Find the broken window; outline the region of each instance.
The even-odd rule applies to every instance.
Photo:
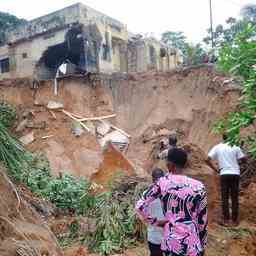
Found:
[[[3,58],[5,59],[1,59],[0,62],[0,73],[6,73],[10,71],[9,58]]]
[[[154,65],[156,64],[156,52],[155,48],[151,45],[150,47],[149,45],[149,51],[150,59],[150,63]]]
[[[110,47],[110,43],[109,32],[106,32],[105,35],[105,44],[103,44],[103,60],[107,61],[111,61]]]
[[[22,58],[25,59],[28,57],[27,53],[22,53]]]
[[[166,48],[161,48],[160,51],[160,57],[163,58],[167,56],[167,52]]]

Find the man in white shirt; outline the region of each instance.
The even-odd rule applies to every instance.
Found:
[[[161,227],[157,227],[152,225],[148,225],[147,232],[148,244],[150,252],[150,256],[163,256],[163,253],[161,249],[161,244],[163,237],[163,228]],[[160,199],[158,198],[151,202],[148,210],[151,215],[159,220],[165,220]],[[164,172],[161,169],[157,168],[153,170],[152,175],[152,179],[154,183],[158,181],[159,179],[160,178],[165,176]]]
[[[232,224],[235,226],[239,225],[239,188],[240,172],[239,161],[244,161],[246,158],[240,147],[234,146],[229,145],[226,141],[227,141],[227,137],[224,133],[223,138],[223,142],[213,147],[208,154],[208,158],[207,162],[216,172],[220,173],[222,205],[223,217],[223,225],[227,227],[230,223],[229,199],[231,196],[232,204]],[[212,162],[212,160],[216,160],[218,163],[219,171]]]

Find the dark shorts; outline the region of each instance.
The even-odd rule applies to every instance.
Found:
[[[150,251],[150,256],[162,256],[164,255],[161,249],[161,245],[159,244],[157,245],[150,242],[148,242],[148,246]]]

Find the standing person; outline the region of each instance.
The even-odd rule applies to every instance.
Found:
[[[227,143],[227,137],[224,133],[223,138],[223,142],[213,147],[208,154],[207,163],[218,173],[220,173],[221,193],[222,202],[223,222],[221,222],[222,225],[227,226],[231,224],[230,217],[229,203],[229,199],[231,196],[232,204],[232,225],[237,226],[239,225],[239,189],[240,173],[239,160],[244,161],[246,160],[245,154],[242,152],[241,148],[236,146],[232,146]],[[219,171],[213,164],[212,160],[216,160],[218,163]]]
[[[148,223],[155,226],[164,227],[164,236],[162,241],[161,248],[167,256],[202,256],[206,247],[207,237],[207,226],[208,220],[206,191],[204,185],[200,182],[194,179],[190,178],[183,174],[183,169],[187,161],[187,153],[182,149],[174,148],[169,150],[168,154],[167,163],[169,174],[161,179],[152,186],[149,189],[137,203],[136,208],[137,213]],[[149,211],[148,211],[150,203],[158,198],[161,200],[165,218],[165,220],[160,220],[150,215]]]
[[[165,160],[167,160],[168,152],[170,149],[178,147],[177,146],[177,138],[176,134],[173,134],[169,136],[168,143],[169,144],[168,147],[158,154],[158,159]]]
[[[161,249],[161,244],[163,237],[163,228],[161,227],[157,227],[152,225],[148,225],[147,230],[147,234],[148,244],[150,252],[150,256],[163,256],[163,253]],[[149,212],[151,216],[156,218],[160,220],[164,220],[165,219],[163,213],[161,202],[159,198],[155,199],[157,200],[152,201],[150,205],[149,206]],[[154,185],[159,179],[165,175],[163,171],[161,169],[157,168],[153,170],[152,175],[152,179]]]

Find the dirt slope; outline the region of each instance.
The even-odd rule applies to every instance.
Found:
[[[1,232],[0,237],[0,255],[3,256],[32,255],[31,252],[34,255],[50,255],[61,256],[62,254],[54,236],[45,224],[39,215],[23,198],[17,191],[17,189],[6,175],[4,170],[0,165],[0,228]],[[28,254],[18,254],[22,250]]]
[[[242,228],[234,231],[223,229],[216,225],[216,221],[220,216],[220,207],[218,178],[205,163],[206,154],[210,147],[218,142],[220,138],[212,133],[212,126],[214,122],[225,115],[236,107],[240,91],[234,84],[227,82],[227,78],[213,71],[211,67],[203,67],[166,73],[152,73],[129,75],[116,75],[104,79],[96,85],[79,78],[68,78],[60,82],[58,97],[53,95],[52,81],[48,81],[42,84],[34,97],[32,92],[26,84],[18,82],[0,85],[0,99],[4,98],[18,106],[21,115],[32,110],[29,120],[34,124],[20,132],[20,136],[34,131],[35,141],[28,146],[32,150],[42,150],[46,152],[50,160],[54,173],[66,171],[79,176],[92,177],[98,177],[98,182],[106,183],[105,176],[110,177],[112,168],[116,171],[120,168],[124,168],[130,174],[134,169],[139,176],[146,176],[155,165],[165,168],[165,163],[155,159],[159,147],[159,141],[165,138],[174,131],[178,134],[179,145],[185,148],[189,154],[188,174],[203,181],[207,185],[210,214],[210,234],[208,256],[225,255],[254,255],[256,246],[252,244],[255,234],[253,229],[255,212],[253,208],[254,196],[251,195],[255,188],[253,184],[243,193],[242,204]],[[63,103],[65,109],[85,117],[101,116],[116,113],[116,118],[110,119],[111,123],[131,134],[132,138],[129,149],[125,157],[108,153],[110,151],[102,152],[99,144],[94,135],[85,133],[80,137],[76,138],[71,132],[71,120],[61,112],[50,113],[45,107],[50,100],[55,100]],[[42,122],[46,123],[46,127],[34,129]],[[41,139],[47,135],[52,135],[47,139]],[[99,173],[95,175],[96,169],[100,169]],[[93,125],[87,122],[88,127]]]
[[[33,99],[33,92],[25,85],[14,84],[0,86],[0,97],[12,102],[20,108],[21,112],[25,110],[32,110],[34,114],[31,122],[35,124],[45,122],[46,129],[26,129],[19,135],[23,135],[33,130],[36,140],[30,147],[33,150],[43,149],[47,154],[56,173],[64,170],[80,175],[90,177],[103,158],[98,144],[93,136],[83,135],[79,139],[71,135],[71,119],[62,113],[55,113],[56,119],[45,107],[50,100],[56,100],[64,104],[64,108],[71,112],[87,117],[116,113],[116,118],[109,120],[114,124],[123,129],[132,135],[132,142],[127,156],[137,165],[139,169],[144,168],[152,148],[152,143],[142,143],[143,137],[148,136],[150,140],[152,136],[158,135],[161,129],[178,130],[187,143],[193,143],[199,146],[202,150],[206,151],[218,140],[211,132],[211,128],[214,121],[222,116],[234,107],[238,97],[238,91],[230,84],[222,85],[225,78],[216,74],[209,66],[201,68],[169,73],[152,73],[124,76],[115,76],[107,78],[93,87],[91,83],[78,78],[66,79],[60,82],[58,96],[53,96],[52,81],[43,83]],[[50,139],[43,140],[42,136],[51,135]],[[88,165],[88,159],[92,159]]]

